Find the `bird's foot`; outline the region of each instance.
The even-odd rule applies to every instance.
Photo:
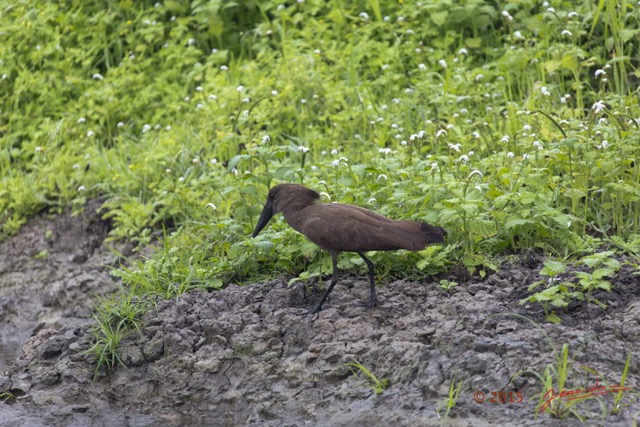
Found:
[[[377,306],[377,299],[375,298],[371,299],[369,299],[369,300],[365,302],[361,302],[360,305],[364,307],[365,309],[369,309],[373,308]]]
[[[322,309],[322,307],[321,306],[317,306],[312,309],[308,310],[305,310],[302,314],[301,312],[301,316],[313,315],[319,313]]]

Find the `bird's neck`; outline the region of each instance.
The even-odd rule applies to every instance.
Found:
[[[302,226],[304,222],[308,215],[305,211],[305,208],[309,206],[309,204],[300,206],[297,207],[289,206],[285,209],[282,212],[286,222],[293,228],[301,233]]]

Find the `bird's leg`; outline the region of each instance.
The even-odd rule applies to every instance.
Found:
[[[357,252],[360,257],[364,260],[367,265],[370,282],[370,296],[369,300],[365,305],[369,308],[376,306],[377,302],[376,292],[374,278],[375,277],[374,272],[375,265],[361,252]]]
[[[310,311],[309,314],[313,314],[317,313],[322,310],[322,306],[325,301],[330,293],[337,282],[338,278],[337,263],[337,258],[338,252],[330,252],[332,259],[333,273],[331,282],[328,288],[327,288],[320,301],[313,310]]]

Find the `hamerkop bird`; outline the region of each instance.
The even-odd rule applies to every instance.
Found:
[[[287,223],[317,245],[329,252],[332,258],[333,273],[331,282],[320,301],[310,313],[316,313],[321,310],[323,304],[337,282],[337,256],[341,251],[356,252],[367,264],[370,283],[370,297],[366,307],[373,307],[377,303],[374,279],[374,265],[363,253],[369,251],[382,251],[404,249],[415,251],[423,250],[428,243],[443,243],[446,232],[443,228],[409,220],[392,220],[369,210],[357,206],[334,203],[319,203],[320,195],[315,191],[296,184],[278,184],[269,191],[266,202],[252,236],[257,236],[274,214],[282,212]]]

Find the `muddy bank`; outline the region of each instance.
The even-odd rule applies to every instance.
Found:
[[[19,398],[0,409],[13,411],[15,421],[36,414],[45,424],[84,425],[205,425],[328,426],[438,425],[438,409],[448,394],[450,382],[455,378],[464,384],[457,403],[450,416],[449,425],[548,425],[551,421],[547,413],[533,420],[541,386],[531,377],[513,375],[526,369],[541,374],[547,365],[555,362],[551,341],[558,348],[568,342],[576,370],[570,376],[570,387],[579,388],[594,384],[597,377],[576,369],[582,364],[596,371],[612,385],[619,383],[627,353],[640,354],[640,288],[625,266],[614,283],[616,292],[597,296],[609,305],[606,310],[577,304],[561,315],[562,325],[545,324],[542,309],[517,305],[530,283],[538,278],[539,263],[527,261],[528,267],[517,261],[484,280],[471,280],[446,293],[433,282],[394,281],[379,287],[379,307],[367,311],[357,304],[369,296],[365,278],[346,275],[319,316],[302,316],[304,310],[318,300],[322,291],[301,284],[288,288],[284,280],[242,287],[232,285],[220,292],[191,292],[174,301],[162,301],[146,316],[141,331],[124,340],[121,355],[128,368],[121,368],[110,378],[103,375],[93,381],[93,366],[81,352],[90,345],[86,325],[41,330],[24,348],[18,361],[0,377],[0,390],[10,390]],[[602,417],[597,401],[582,402],[578,408],[582,416],[593,416],[588,425],[629,426],[639,409],[640,371],[635,357],[628,376],[623,402],[628,405],[617,415]],[[345,363],[359,361],[378,378],[390,381],[383,393],[375,394],[363,375],[354,376]],[[491,391],[522,393],[523,402],[490,403]],[[520,318],[501,313],[521,313],[539,322],[541,328]],[[482,405],[472,400],[476,391],[484,392],[487,400]],[[603,396],[602,403],[611,410],[613,396]],[[583,425],[574,419],[561,425]]]
[[[94,200],[87,205],[83,214],[73,216],[69,213],[53,216],[43,215],[29,222],[11,239],[0,242],[0,370],[7,367],[18,355],[21,348],[30,336],[40,329],[85,324],[91,320],[95,299],[114,290],[117,284],[109,275],[107,265],[114,264],[116,258],[102,245],[110,225],[97,213],[101,203]]]

